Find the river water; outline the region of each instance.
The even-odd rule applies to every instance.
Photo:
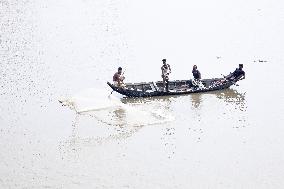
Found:
[[[160,188],[255,188],[259,189],[283,188],[284,167],[283,86],[284,3],[279,0],[243,1],[222,0],[214,1],[205,0],[197,2],[181,0],[177,1],[163,0],[152,1],[106,0],[60,0],[0,0],[0,103],[0,188]],[[125,74],[127,82],[153,81],[160,80],[160,67],[162,58],[166,58],[173,69],[170,79],[190,79],[192,64],[197,64],[203,78],[219,77],[235,69],[239,63],[243,63],[246,74],[246,79],[226,90],[201,94],[140,99],[128,99],[114,93],[110,95],[111,91],[106,84],[120,65],[125,69]],[[65,101],[65,107],[60,104],[58,100]]]

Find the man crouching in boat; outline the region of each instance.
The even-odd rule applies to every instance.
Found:
[[[169,64],[166,63],[166,59],[164,59],[162,60],[163,64],[161,68],[162,72],[161,78],[162,76],[163,81],[163,85],[167,92],[168,92],[169,78],[169,74],[171,73],[171,69]]]
[[[123,76],[122,69],[120,66],[118,69],[118,73],[117,71],[113,76],[113,81],[115,86],[120,87],[125,87],[125,85],[123,81],[124,81],[125,77]]]
[[[240,80],[245,79],[245,72],[243,70],[243,64],[239,64],[239,68],[235,68],[237,69],[232,73],[227,76],[225,76],[226,79],[231,81],[236,80],[236,81]]]

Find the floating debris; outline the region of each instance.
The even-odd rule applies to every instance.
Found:
[[[266,60],[254,60],[255,64],[257,62],[261,63],[265,63],[269,61]]]

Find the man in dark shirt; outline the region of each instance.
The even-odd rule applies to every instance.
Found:
[[[194,79],[200,80],[201,78],[201,73],[200,73],[198,69],[197,71],[197,66],[195,65],[194,64],[192,72]]]
[[[239,68],[235,68],[237,69],[232,73],[231,73],[227,76],[225,76],[226,79],[232,81],[236,80],[236,81],[240,80],[245,79],[245,72],[243,70],[243,64],[239,64]]]
[[[239,64],[239,68],[235,68],[237,69],[233,72],[233,76],[236,78],[241,77],[244,77],[241,79],[245,79],[245,72],[243,70],[243,64]]]
[[[200,73],[198,69],[197,71],[197,66],[195,65],[194,64],[192,72],[194,79],[192,80],[191,81],[193,87],[196,88],[200,88],[200,89],[204,88],[204,86],[202,82],[201,81],[201,73]]]
[[[113,79],[114,85],[119,86],[123,86],[123,80],[126,78],[123,76],[122,69],[120,66],[118,69],[118,73],[117,71],[113,76]]]

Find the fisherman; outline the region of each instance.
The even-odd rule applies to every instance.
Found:
[[[245,72],[243,70],[243,64],[239,64],[239,68],[235,68],[237,69],[232,73],[225,77],[225,78],[229,80],[233,80],[235,79],[240,80],[245,79]]]
[[[201,79],[201,73],[200,73],[198,69],[197,71],[197,66],[195,65],[194,64],[192,72],[194,79],[199,80]]]
[[[167,93],[168,92],[169,80],[169,74],[171,73],[171,69],[170,65],[166,63],[166,59],[164,59],[162,60],[163,64],[161,68],[162,74],[161,76],[163,80],[163,84],[164,88],[166,88]]]
[[[195,87],[193,88],[200,88],[200,89],[204,88],[204,86],[200,80],[201,80],[201,74],[199,70],[198,70],[196,65],[194,65],[193,68],[192,72],[194,79],[191,81],[193,86]]]
[[[113,76],[113,79],[114,85],[120,87],[124,87],[124,82],[123,82],[125,78],[125,77],[122,72],[122,68],[120,66],[118,69],[118,73],[117,71]]]
[[[240,76],[240,80],[243,79],[245,79],[245,72],[243,70],[243,64],[239,64],[239,68],[235,68],[237,69],[233,72],[233,76],[236,78],[239,78]]]

